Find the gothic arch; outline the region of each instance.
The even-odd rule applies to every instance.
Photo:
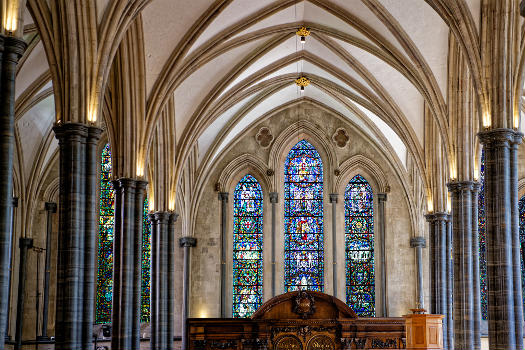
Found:
[[[374,194],[381,193],[386,193],[390,192],[390,187],[383,171],[374,161],[362,155],[355,155],[341,164],[339,168],[340,174],[337,178],[335,185],[336,193],[344,193],[346,187],[348,183],[355,175],[359,174],[366,178],[366,179],[370,184],[373,190]]]

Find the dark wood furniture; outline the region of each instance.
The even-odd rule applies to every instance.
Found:
[[[286,293],[270,300],[260,307],[250,319],[188,319],[189,350],[200,350],[232,349],[237,350],[332,350],[355,349],[405,349],[405,318],[359,318],[348,306],[338,299],[323,293],[307,291]]]

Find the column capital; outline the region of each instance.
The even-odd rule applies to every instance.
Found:
[[[426,241],[425,237],[421,237],[412,237],[410,240],[410,246],[413,248],[419,247],[426,248]]]
[[[228,202],[229,193],[227,192],[219,192],[218,194],[218,198],[221,202],[222,201]]]
[[[179,216],[179,214],[174,212],[169,212],[169,221],[170,223],[174,223],[178,220]]]
[[[444,221],[446,221],[450,220],[450,214],[449,214],[445,212],[437,212],[433,213],[430,213],[424,216],[426,217],[427,222]]]
[[[329,194],[330,203],[338,203],[338,196],[340,196],[336,193],[331,193],[333,194]]]
[[[269,194],[270,202],[273,203],[278,203],[278,192],[270,192]]]
[[[481,183],[476,181],[476,182],[473,183],[473,192],[478,193],[480,191],[481,187]]]
[[[45,202],[45,210],[50,212],[55,213],[57,212],[57,203],[51,202]]]
[[[169,220],[172,213],[164,211],[158,211],[149,214],[149,217],[153,224],[154,223],[163,223],[167,224]]]
[[[88,128],[88,142],[93,143],[97,143],[100,139],[103,132],[104,131],[100,128],[92,125],[89,125]]]
[[[32,248],[33,246],[33,240],[32,238],[28,238],[20,237],[19,240],[19,244],[20,248],[24,247],[28,248]]]
[[[387,193],[377,193],[376,197],[379,203],[380,202],[386,202],[387,200]]]
[[[136,182],[136,187],[138,190],[145,191],[147,188],[148,182],[144,180],[135,180]]]
[[[15,63],[17,63],[24,53],[27,47],[27,43],[23,39],[11,36],[4,36],[3,39],[4,54],[15,54],[10,59]]]
[[[518,132],[513,129],[503,128],[499,128],[497,129],[493,129],[479,132],[478,135],[481,144],[485,146],[499,145],[505,146],[509,146],[517,140],[518,136]]]
[[[136,180],[129,178],[121,178],[111,181],[115,189],[120,188],[136,188]]]
[[[450,192],[456,193],[469,191],[467,192],[469,192],[473,191],[476,183],[475,181],[453,181],[446,184]]]
[[[78,123],[62,123],[60,122],[55,124],[53,127],[53,131],[55,132],[56,137],[59,141],[59,143],[71,138],[86,138],[88,134],[88,127],[86,124]]]
[[[187,236],[183,237],[182,236],[179,240],[179,243],[180,247],[195,247],[197,243],[197,239],[193,237]]]

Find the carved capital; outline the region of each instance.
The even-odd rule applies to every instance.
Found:
[[[88,133],[88,126],[84,124],[80,123],[56,123],[53,128],[57,139],[58,139],[60,144],[62,144],[70,140],[79,140],[87,137]]]
[[[425,215],[425,217],[427,220],[427,222],[431,222],[430,223],[438,221],[446,221],[450,220],[450,214],[443,212],[436,212],[434,213],[433,213]]]
[[[57,203],[51,202],[46,202],[45,205],[45,210],[52,213],[56,213],[57,209]]]
[[[103,131],[101,128],[93,126],[88,126],[88,137],[87,142],[93,144],[97,144],[101,137]]]
[[[149,217],[152,223],[167,224],[170,218],[171,213],[169,212],[162,211],[159,211],[149,214]]]
[[[6,36],[4,39],[4,61],[6,58],[16,64],[21,57],[24,53],[27,47],[27,45],[25,41],[19,38],[14,37],[10,36]]]
[[[330,203],[338,203],[338,194],[336,193],[331,193],[333,194],[329,194]]]
[[[472,181],[456,181],[452,182],[448,182],[447,186],[450,192],[454,193],[471,192],[475,189],[474,188],[476,182]]]
[[[179,240],[179,243],[180,247],[195,247],[197,242],[196,238],[187,236],[183,237],[182,236]]]
[[[222,201],[228,202],[229,193],[227,192],[219,192],[218,197],[219,200]]]
[[[478,135],[481,144],[482,144],[486,147],[490,148],[495,147],[509,147],[512,143],[516,142],[517,134],[516,130],[504,128],[495,129],[479,132]]]
[[[270,192],[269,194],[270,202],[273,203],[278,203],[278,192]]]
[[[419,247],[426,248],[426,241],[425,237],[412,237],[410,240],[410,246],[413,248]]]
[[[386,202],[387,200],[387,193],[378,193],[376,196],[376,197],[379,203],[380,202]]]

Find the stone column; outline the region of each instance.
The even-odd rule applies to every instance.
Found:
[[[14,131],[15,84],[16,70],[18,61],[26,49],[26,45],[24,41],[10,36],[6,37],[0,36],[0,62],[1,66],[0,79],[0,125],[3,125],[0,129],[0,330],[5,331],[9,311],[7,307],[9,295],[9,260],[12,246],[11,233],[11,217],[12,207],[13,185]],[[4,342],[0,341],[0,350],[4,350]],[[3,335],[0,339],[4,339]]]
[[[16,318],[15,335],[15,341],[14,350],[20,350],[22,346],[22,332],[23,318],[24,312],[25,290],[25,286],[27,278],[27,257],[28,249],[33,248],[33,239],[21,237],[19,240],[20,255],[19,258],[19,278],[18,287],[17,310]]]
[[[42,322],[42,332],[41,339],[48,339],[47,332],[48,315],[49,305],[49,295],[50,273],[51,254],[52,226],[52,218],[53,214],[57,212],[57,203],[47,202],[45,204],[45,209],[47,213],[46,238],[45,270],[44,291],[43,311]]]
[[[226,317],[227,312],[226,309],[226,298],[227,288],[225,280],[226,280],[226,251],[227,241],[226,243],[227,233],[226,231],[227,227],[227,216],[228,194],[227,192],[220,192],[218,197],[221,202],[221,233],[220,231],[221,239],[221,259],[220,282],[220,304],[221,316],[222,318]]]
[[[430,251],[430,313],[437,314],[448,315],[449,311],[448,305],[449,300],[448,293],[449,276],[450,274],[448,270],[449,266],[450,252],[447,248],[447,224],[449,217],[448,213],[440,212],[426,215],[426,218],[429,223]],[[443,341],[444,349],[450,349],[447,322],[448,320],[446,316],[443,320]]]
[[[337,298],[339,294],[337,293],[338,289],[337,280],[338,280],[337,273],[337,213],[338,193],[329,194],[330,202],[332,205],[332,244],[333,266],[333,295]]]
[[[417,297],[418,303],[417,308],[422,309],[424,308],[424,300],[423,277],[423,271],[422,252],[422,248],[426,248],[426,241],[424,237],[412,237],[410,241],[411,248],[416,248],[416,257],[417,279]]]
[[[517,317],[517,309],[522,307],[522,303],[519,299],[519,305],[515,305],[515,294],[521,295],[521,284],[516,285],[515,281],[514,256],[518,250],[513,248],[516,233],[513,229],[513,221],[517,220],[517,197],[514,192],[516,187],[517,177],[512,174],[517,166],[516,160],[511,149],[514,143],[521,138],[520,134],[511,129],[495,129],[478,133],[485,152],[485,194],[487,266],[488,313],[489,345],[491,349],[523,349],[522,340],[517,341],[516,337],[520,334],[523,327],[523,320]]]
[[[271,206],[271,238],[272,242],[271,247],[271,275],[272,273],[271,282],[271,286],[272,294],[271,292],[272,297],[277,296],[276,281],[276,225],[277,221],[276,214],[276,208],[278,201],[278,192],[270,192],[269,194]]]
[[[122,178],[111,182],[114,188],[115,198],[114,238],[113,239],[113,287],[112,310],[112,331],[111,348],[115,350],[123,350],[132,349],[134,334],[132,334],[133,327],[134,285],[134,262],[137,257],[135,253],[135,209],[134,211],[135,202],[136,184],[134,180],[126,178]]]
[[[377,193],[378,209],[378,224],[377,226],[380,243],[380,259],[381,273],[380,277],[381,289],[381,309],[383,317],[388,317],[387,290],[386,265],[386,242],[385,225],[386,221],[385,210],[385,206],[387,199],[387,193]]]
[[[132,349],[140,349],[140,328],[142,284],[142,251],[143,233],[144,211],[144,202],[146,193],[147,181],[135,180],[135,186],[134,219],[134,227],[133,231],[134,241],[133,245],[134,245],[133,286],[132,324]]]
[[[8,259],[9,263],[8,270],[9,274],[8,285],[8,290],[7,311],[7,316],[9,314],[11,299],[11,293],[13,265],[12,259],[14,246],[12,243]],[[11,231],[10,236],[11,242],[16,235],[15,232],[15,222],[16,216],[15,210],[18,206],[18,197],[13,197],[12,201],[11,220]],[[11,340],[11,338],[9,334],[10,330],[9,323],[9,316],[8,316],[6,321],[5,336],[5,341],[7,342]]]
[[[152,261],[151,270],[151,349],[156,350],[173,349],[173,329],[169,329],[170,322],[168,316],[174,312],[169,311],[169,303],[170,294],[169,290],[174,288],[169,286],[170,281],[169,274],[169,235],[172,217],[172,213],[168,212],[156,212],[150,215],[150,219],[152,223],[152,234],[151,257]]]
[[[179,244],[183,249],[183,283],[182,316],[182,350],[188,350],[187,325],[187,320],[189,313],[188,303],[189,297],[190,285],[190,281],[189,277],[190,273],[190,248],[196,246],[197,240],[193,237],[183,237],[179,239]]]
[[[175,309],[174,311],[175,303],[175,230],[175,224],[179,215],[175,213],[171,212],[169,218],[167,239],[168,241],[167,247],[168,267],[168,316],[167,336],[168,346],[166,349],[170,350],[174,350],[174,327]]]
[[[474,349],[481,349],[481,332],[480,332],[482,316],[481,309],[480,281],[479,252],[479,236],[478,207],[479,192],[481,187],[480,183],[476,182],[473,184],[472,197],[472,251],[473,273],[473,295],[474,317]],[[518,254],[518,260],[519,258],[519,252]]]
[[[447,185],[451,194],[452,208],[453,244],[454,274],[454,278],[453,282],[454,286],[453,298],[454,306],[454,348],[460,350],[475,349],[474,330],[474,305],[473,266],[473,254],[472,249],[473,245],[472,226],[472,194],[475,182],[470,181],[463,181],[459,182],[452,182]]]

